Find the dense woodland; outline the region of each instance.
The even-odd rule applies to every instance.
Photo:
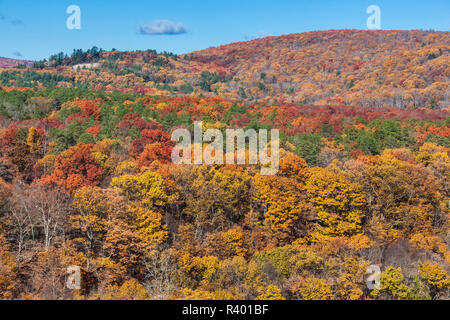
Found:
[[[329,31],[260,39],[178,56],[169,53],[75,50],[72,55],[58,54],[31,67],[22,66],[0,72],[0,299],[345,299],[449,299],[450,123],[449,94],[449,32],[401,31]],[[193,122],[202,120],[206,128],[280,129],[280,170],[274,176],[262,176],[258,165],[173,165],[171,132],[179,127],[193,130]],[[67,267],[73,265],[82,267],[82,290],[66,289]],[[382,269],[380,289],[368,290],[366,268],[376,264]]]
[[[96,87],[100,89],[133,88],[137,91],[159,94],[159,90],[171,92],[173,96],[187,95],[219,96],[233,100],[242,100],[252,103],[256,101],[273,104],[294,102],[300,104],[339,104],[374,107],[390,106],[401,108],[446,108],[450,107],[448,80],[450,74],[448,60],[450,49],[450,33],[427,31],[385,31],[331,30],[264,38],[246,42],[241,42],[182,55],[159,53],[153,50],[132,52],[106,51],[95,47],[86,51],[75,49],[71,55],[59,53],[44,61],[36,62],[31,69],[13,69],[0,75],[1,86],[30,87],[50,86],[65,87]]]

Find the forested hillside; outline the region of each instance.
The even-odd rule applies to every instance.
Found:
[[[343,31],[305,33],[261,39],[180,55],[152,51],[130,52],[106,51],[96,48],[75,51],[69,56],[62,53],[28,67],[10,68],[0,73],[0,299],[297,299],[301,300],[414,299],[449,299],[450,123],[449,96],[449,32],[416,31]],[[193,132],[195,121],[202,121],[205,129],[279,129],[280,167],[277,175],[261,175],[261,165],[179,165],[172,163],[172,132],[180,127]],[[66,286],[68,266],[80,266],[82,273],[81,289],[73,290]],[[367,285],[367,267],[376,265],[382,270],[380,287],[371,291]]]
[[[30,61],[19,60],[7,58],[0,57],[0,69],[6,68],[10,68],[20,66],[31,66],[33,63]]]
[[[449,107],[449,69],[450,33],[426,31],[378,31],[332,30],[272,37],[227,45],[183,55],[156,52],[152,50],[141,52],[106,52],[95,47],[87,51],[75,50],[70,57],[62,53],[50,57],[49,61],[36,62],[34,69],[3,72],[0,76],[0,82],[5,86],[42,86],[115,88],[134,87],[138,90],[153,88],[170,92],[174,95],[191,95],[218,96],[250,102],[278,103],[291,102],[302,104],[339,104],[374,107],[386,106],[404,108],[429,108],[436,109]]]
[[[450,32],[398,31],[370,31],[340,30],[338,31],[321,31],[267,38],[210,49],[194,53],[192,60],[211,63],[225,68],[234,79],[224,88],[247,98],[270,100],[274,97],[305,103],[343,103],[349,105],[409,107],[449,107],[448,95]]]
[[[0,292],[2,298],[76,298],[127,299],[131,298],[292,299],[407,299],[448,297],[448,213],[450,162],[449,111],[410,111],[388,108],[283,105],[268,107],[229,102],[221,98],[175,98],[75,89],[13,90],[0,91],[2,129],[0,133],[1,247]],[[280,171],[276,176],[260,176],[257,166],[187,166],[170,164],[172,144],[169,132],[178,127],[191,128],[194,120],[204,120],[210,128],[279,128],[281,132]],[[363,275],[369,264],[383,265],[383,289],[368,292]],[[66,290],[64,279],[67,265],[81,265],[84,274],[82,291]]]

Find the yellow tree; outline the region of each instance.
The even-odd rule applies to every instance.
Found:
[[[169,203],[177,201],[177,194],[169,194],[166,188],[163,178],[156,173],[149,171],[145,171],[137,175],[124,175],[113,179],[111,183],[111,187],[120,189],[127,198],[131,201],[138,201],[148,208],[159,208],[163,207]]]
[[[76,239],[86,248],[86,252],[88,259],[88,264],[93,251],[98,248],[107,230],[108,201],[106,194],[101,188],[95,187],[82,187],[74,192],[72,206],[77,210],[77,214],[71,216],[73,228],[81,233],[83,237]]]
[[[385,299],[389,299],[404,300],[408,299],[412,294],[411,290],[404,282],[404,276],[401,268],[388,267],[381,275],[381,283],[379,289],[374,289],[371,293],[372,296],[377,297],[381,297]]]
[[[162,222],[162,215],[161,213],[143,208],[138,205],[133,205],[130,209],[136,216],[137,220],[139,237],[148,250],[156,247],[154,246],[164,243],[168,239],[168,235],[167,228]]]
[[[425,281],[429,288],[431,298],[434,299],[438,298],[440,293],[446,292],[450,287],[450,279],[447,272],[441,265],[437,264],[433,264],[428,261],[419,266],[419,273],[421,278]]]
[[[433,228],[446,221],[445,211],[439,208],[439,201],[441,197],[437,181],[428,168],[410,161],[404,161],[397,159],[394,154],[400,155],[403,150],[391,150],[381,156],[365,157],[345,163],[345,174],[351,181],[355,181],[362,186],[367,199],[368,218],[367,223],[367,232],[381,243],[389,242],[414,233],[433,233]]]
[[[286,299],[282,296],[280,288],[274,285],[268,285],[265,289],[257,298],[257,300],[284,300]]]
[[[330,300],[334,297],[330,285],[325,282],[325,280],[317,278],[308,278],[304,279],[300,277],[298,282],[294,286],[290,287],[295,297],[300,300]]]
[[[362,260],[362,261],[355,256],[352,256],[345,259],[343,269],[340,274],[337,280],[336,292],[340,299],[347,300],[358,300],[362,299],[363,295],[363,290],[366,285],[364,282],[364,280],[367,268],[370,264],[369,262]]]
[[[348,182],[345,177],[341,175],[322,168],[313,168],[311,171],[311,176],[306,183],[306,187],[310,201],[314,206],[317,212],[317,216],[321,223],[317,228],[320,236],[327,238],[345,236],[351,236],[362,233],[362,220],[364,216],[365,197],[360,186]]]
[[[42,144],[40,140],[39,134],[36,129],[32,127],[32,128],[29,129],[28,137],[26,142],[29,148],[31,154],[39,156],[42,152]]]
[[[180,199],[183,203],[182,214],[186,215],[195,228],[195,238],[200,240],[207,231],[218,230],[228,228],[234,223],[238,223],[249,209],[250,201],[251,177],[244,171],[225,168],[210,167],[203,165],[204,166],[184,167],[177,167],[172,171],[172,175],[180,195]]]
[[[275,176],[269,176],[257,175],[254,179],[254,183],[256,190],[254,198],[256,202],[261,204],[264,214],[264,226],[268,233],[269,238],[273,243],[278,244],[300,236],[304,233],[306,215],[307,213],[307,207],[304,194],[301,185],[291,178]]]
[[[9,300],[14,298],[15,292],[17,290],[16,285],[16,276],[17,278],[16,269],[16,264],[14,261],[14,259],[7,249],[8,248],[8,244],[3,234],[3,231],[0,227],[0,300]]]
[[[106,292],[102,295],[93,298],[104,300],[148,300],[150,297],[150,295],[143,285],[138,282],[137,280],[132,278],[132,279],[125,281],[121,286],[117,285],[113,285],[107,288]]]
[[[206,251],[223,259],[228,258],[235,256],[239,256],[244,257],[247,252],[244,242],[244,236],[241,228],[237,227],[224,232],[215,232],[208,234],[206,240],[207,244]]]

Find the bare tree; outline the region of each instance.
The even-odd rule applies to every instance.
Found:
[[[18,254],[22,253],[25,238],[30,237],[33,241],[41,235],[43,236],[45,250],[48,250],[54,238],[59,234],[64,237],[64,228],[67,222],[68,213],[70,213],[69,196],[55,189],[49,189],[39,184],[34,184],[30,186],[20,186],[16,187],[16,194],[13,208],[11,210],[11,216],[19,243]]]
[[[155,250],[147,254],[145,259],[146,277],[149,281],[146,286],[146,289],[152,293],[155,299],[161,300],[168,299],[175,288],[176,266],[174,249],[169,249],[162,251]]]

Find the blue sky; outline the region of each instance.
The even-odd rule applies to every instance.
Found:
[[[339,29],[367,29],[366,24],[368,16],[365,11],[369,5],[378,5],[381,9],[381,17],[382,29],[431,29],[443,31],[450,31],[450,0],[347,0],[343,1],[335,0],[189,0],[124,0],[0,0],[0,56],[35,60],[47,58],[52,54],[62,51],[70,53],[76,48],[86,49],[95,45],[104,49],[135,50],[153,49],[178,53],[185,53],[210,47],[249,39],[266,35],[278,35],[316,30]],[[69,5],[78,5],[81,9],[81,30],[67,30],[66,21],[69,16],[65,11]],[[165,30],[167,23],[155,29],[152,22],[157,20],[166,20],[174,23],[176,34],[159,35],[142,33],[155,33],[154,30]]]

